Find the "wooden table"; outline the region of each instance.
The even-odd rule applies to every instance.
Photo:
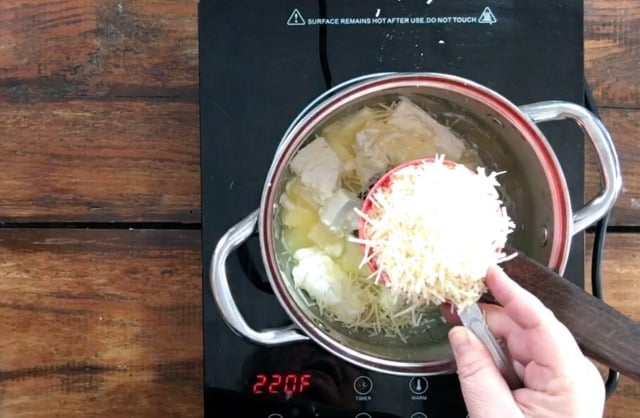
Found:
[[[0,11],[0,295],[0,416],[5,417],[172,417],[202,416],[202,367],[200,218],[197,5],[194,0],[1,0]],[[636,320],[640,320],[640,38],[640,0],[586,0],[586,70],[606,124],[614,135],[623,168],[625,188],[611,219],[615,231],[608,236],[604,266],[606,300]],[[607,418],[640,417],[640,385],[624,378],[607,405]],[[588,193],[594,193],[598,180],[592,163],[588,164]]]

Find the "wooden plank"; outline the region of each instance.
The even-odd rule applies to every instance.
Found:
[[[4,0],[0,6],[0,41],[4,48],[0,59],[1,97],[11,102],[22,102],[94,96],[106,97],[147,96],[188,96],[191,101],[196,99],[197,67],[197,3],[192,0],[142,0],[138,1],[94,0],[67,0],[56,2],[21,0]],[[585,58],[588,79],[594,84],[596,96],[603,106],[638,106],[639,89],[634,70],[640,57],[638,42],[640,35],[640,6],[636,0],[586,0],[585,5]]]
[[[640,286],[637,273],[640,269],[640,235],[634,234],[609,234],[606,239],[602,269],[602,278],[604,298],[606,302],[634,320],[640,322],[640,305],[637,301],[640,297]],[[640,418],[640,383],[622,376],[618,386],[612,397],[607,401],[605,418]],[[587,236],[587,252],[585,267],[589,278],[590,270],[590,263],[593,243],[592,236]],[[603,367],[599,367],[605,377],[607,372]]]
[[[2,186],[1,194],[5,203],[0,210],[0,221],[160,221],[197,222],[199,218],[199,188],[192,150],[197,147],[197,107],[182,108],[178,116],[183,132],[172,118],[171,107],[156,117],[165,101],[195,103],[197,99],[197,53],[196,2],[163,0],[128,2],[89,0],[68,0],[60,2],[39,2],[8,0],[0,4],[0,41],[4,46],[0,61],[0,99],[12,105],[1,109],[0,124],[3,137],[15,137],[28,147],[25,151],[13,150],[0,154],[10,181]],[[615,8],[600,1],[588,1],[586,5],[587,67],[589,80],[594,82],[598,99],[619,97],[606,92],[615,87],[626,94],[638,85],[634,72],[637,50],[631,38],[640,32],[632,30],[639,14],[637,1],[618,1]],[[91,181],[92,161],[84,161],[63,149],[61,157],[74,160],[63,168],[55,153],[50,153],[50,161],[57,161],[54,169],[41,151],[43,143],[73,137],[78,141],[67,145],[85,152],[97,137],[118,131],[121,141],[113,140],[107,147],[128,154],[123,159],[113,158],[111,167],[98,172],[105,178],[116,177],[113,187]],[[165,164],[129,146],[139,132],[154,128],[159,133],[176,132],[168,141],[179,141],[170,160],[178,160],[178,164]],[[614,224],[638,224],[635,166],[624,162],[626,192],[617,205],[613,220]],[[123,105],[113,113],[94,101],[70,104],[65,118],[60,117],[59,107],[33,106],[28,103],[64,101],[75,98],[114,101],[140,100],[155,101],[142,110],[136,103],[128,109]],[[618,129],[616,115],[604,118],[613,129],[624,130],[617,138],[624,145],[638,129],[632,116]],[[110,115],[118,115],[120,122],[132,120],[140,124],[114,129]],[[190,138],[189,160],[185,160],[177,147]],[[627,48],[613,59],[610,55],[612,43]],[[612,71],[626,83],[605,83]],[[153,180],[149,173],[160,164],[165,169]],[[600,105],[620,105],[627,102],[616,99],[615,103],[604,100]],[[136,157],[142,162],[134,168],[127,163]],[[38,148],[39,158],[28,149],[30,145]],[[55,137],[49,133],[49,127],[59,127]],[[165,142],[160,149],[172,146]],[[624,157],[633,159],[634,152]],[[590,192],[596,187],[592,180]]]
[[[623,190],[612,213],[611,225],[619,225],[636,226],[640,225],[640,150],[637,139],[640,128],[640,109],[602,109],[601,114],[602,119],[613,137],[621,165],[623,181]],[[585,194],[588,198],[594,196],[600,188],[600,180],[594,152],[591,147],[587,147],[586,155]]]
[[[0,220],[4,222],[35,221],[157,221],[198,222],[200,214],[198,116],[197,106],[189,103],[99,102],[71,101],[62,108],[53,103],[42,103],[23,108],[0,104],[0,132],[13,140],[0,142],[0,173],[4,180],[0,185]],[[640,110],[626,109],[602,109],[603,121],[613,135],[623,170],[624,191],[617,203],[612,219],[613,225],[640,225],[640,157],[635,138],[640,129]],[[587,149],[586,196],[593,196],[599,188],[599,179],[593,153]]]
[[[0,315],[3,319],[0,323],[0,415],[16,417],[111,417],[202,416],[202,389],[201,266],[198,231],[84,230],[0,230]]]
[[[2,50],[0,57],[0,101],[12,103],[35,103],[45,101],[61,101],[82,98],[122,99],[126,100],[151,99],[197,102],[198,62],[197,39],[197,2],[190,0],[146,0],[132,1],[110,0],[63,0],[54,2],[43,0],[3,0],[0,4],[0,43]]]
[[[2,294],[0,332],[4,336],[0,342],[0,406],[3,416],[32,417],[67,416],[130,416],[134,417],[173,416],[201,416],[202,395],[201,386],[201,281],[198,231],[162,231],[0,230],[0,290]],[[636,320],[640,320],[640,306],[636,302],[640,289],[635,274],[640,261],[640,237],[636,235],[616,234],[608,236],[604,262],[605,294],[607,302]],[[640,408],[640,385],[623,377],[618,389],[607,404],[607,418],[631,418]]]
[[[14,140],[0,142],[0,174],[4,180],[0,185],[0,220],[6,222],[46,220],[51,221],[159,221],[198,222],[200,214],[198,121],[197,106],[188,103],[96,102],[73,101],[60,108],[55,104],[43,103],[24,109],[0,104],[0,132]],[[640,110],[602,109],[602,118],[614,138],[623,169],[624,192],[617,203],[611,222],[616,225],[640,225],[640,157],[635,137],[640,130]],[[593,155],[588,149],[586,174],[587,196],[593,196],[600,186]]]
[[[639,151],[636,141],[637,134],[640,130],[640,84],[637,71],[640,60],[640,2],[636,0],[585,0],[585,72],[597,103],[601,109],[603,121],[613,135],[620,158],[623,174],[624,188],[612,214],[611,223],[615,225],[640,225],[640,194]],[[592,150],[588,149],[586,155],[586,197],[593,196],[599,188],[599,178],[597,173]]]
[[[0,103],[0,137],[12,139],[0,141],[0,222],[47,221],[147,221],[200,222],[198,105],[189,103],[70,101],[61,106],[55,103],[38,103],[24,108]]]
[[[640,2],[636,0],[585,0],[585,69],[587,78],[594,91],[594,95],[600,106],[607,107],[625,107],[640,108],[640,84],[638,78],[638,64],[640,60]]]
[[[5,0],[0,3],[0,137],[0,177],[0,222],[64,222],[73,221],[108,222],[200,222],[199,177],[197,3],[192,0],[65,0],[57,1]]]
[[[0,230],[0,292],[4,295],[1,303],[0,344],[0,408],[5,416],[26,417],[83,417],[88,415],[106,417],[201,416],[202,396],[201,274],[200,269],[199,231],[79,230]],[[617,234],[608,236],[603,273],[606,301],[635,320],[640,320],[640,307],[636,302],[640,289],[634,273],[640,268],[640,237],[636,235]],[[640,409],[640,384],[623,378],[618,389],[607,404],[607,418],[633,418]]]
[[[637,137],[640,130],[640,109],[601,109],[602,120],[613,137],[622,172],[623,188],[611,216],[611,225],[640,225],[640,149],[638,145]],[[594,196],[600,189],[600,177],[593,149],[588,145],[585,155],[585,196],[589,198]]]

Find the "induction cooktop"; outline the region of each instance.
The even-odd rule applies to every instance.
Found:
[[[440,72],[466,77],[495,90],[518,105],[555,99],[583,104],[583,1],[491,0],[318,0],[200,0],[199,20],[204,338],[204,389],[206,417],[413,417],[466,417],[466,412],[455,374],[405,377],[383,374],[359,368],[329,354],[313,343],[306,341],[278,346],[259,346],[233,333],[223,319],[211,293],[209,270],[212,252],[225,232],[258,207],[266,175],[277,146],[288,126],[312,99],[345,80],[375,72]],[[226,264],[233,300],[249,325],[255,329],[285,326],[291,322],[266,282],[256,238],[250,238],[231,255]],[[574,207],[583,203],[583,139],[581,131],[571,123],[555,122],[541,126],[564,169]],[[584,278],[584,236],[575,236],[565,277],[582,286]]]

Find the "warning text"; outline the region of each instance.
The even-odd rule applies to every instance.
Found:
[[[480,15],[458,16],[422,16],[396,17],[380,16],[381,9],[377,9],[374,17],[340,17],[332,18],[328,17],[316,18],[305,18],[299,9],[294,9],[286,22],[287,26],[328,25],[420,25],[443,24],[485,24],[492,25],[498,22],[498,20],[490,7],[485,7]]]
[[[377,17],[355,18],[310,18],[306,19],[306,25],[386,25],[409,24],[471,24],[478,23],[478,17],[472,16],[443,16],[439,17]]]

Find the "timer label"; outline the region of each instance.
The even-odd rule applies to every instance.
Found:
[[[370,394],[373,388],[373,382],[369,377],[365,376],[358,376],[354,381],[353,387],[356,394],[356,400],[361,401],[366,401],[371,400]]]

